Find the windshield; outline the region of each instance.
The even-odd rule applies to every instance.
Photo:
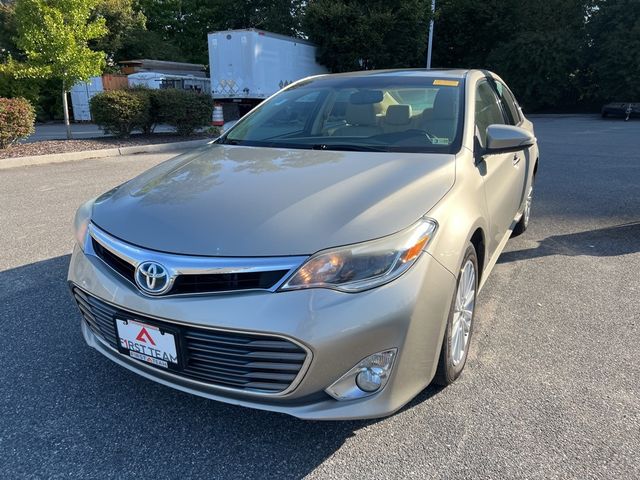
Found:
[[[404,77],[396,76],[372,75],[360,77],[325,77],[310,80],[286,89],[262,104],[242,120],[226,135],[219,139],[219,143],[254,146],[330,150],[454,153],[459,149],[462,125],[463,81],[421,76]]]

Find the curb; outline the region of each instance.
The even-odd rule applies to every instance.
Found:
[[[0,159],[0,170],[18,167],[58,163],[91,159],[112,157],[144,153],[162,153],[194,148],[205,145],[213,140],[211,138],[169,143],[145,145],[81,151],[55,154],[19,157]]]

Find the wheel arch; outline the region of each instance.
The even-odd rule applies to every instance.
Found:
[[[474,246],[476,253],[478,264],[478,282],[482,279],[484,272],[485,263],[486,259],[486,246],[485,235],[484,231],[481,227],[477,227],[470,237],[470,243]]]

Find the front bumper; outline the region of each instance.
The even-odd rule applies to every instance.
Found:
[[[395,412],[421,391],[431,380],[435,372],[445,325],[455,287],[455,277],[430,256],[425,253],[416,264],[400,278],[384,286],[363,293],[347,294],[325,289],[313,289],[278,293],[252,292],[185,297],[165,297],[151,298],[140,293],[130,284],[117,275],[97,257],[85,255],[77,246],[71,258],[68,279],[70,283],[104,301],[154,319],[200,327],[269,334],[288,338],[308,348],[311,359],[295,388],[281,395],[265,395],[227,389],[187,378],[150,366],[121,354],[102,339],[95,335],[83,319],[82,332],[87,343],[118,364],[154,381],[193,394],[228,403],[289,414],[300,418],[325,420],[381,417]],[[337,401],[323,391],[367,355],[390,348],[397,348],[398,352],[389,381],[383,390],[369,397],[357,400]]]

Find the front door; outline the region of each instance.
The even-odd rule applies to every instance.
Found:
[[[483,176],[487,206],[490,217],[490,241],[489,249],[492,254],[502,239],[510,228],[521,204],[523,188],[526,176],[526,164],[524,152],[487,154],[478,159],[478,166]],[[475,108],[476,133],[481,147],[486,146],[486,132],[489,125],[505,123],[504,115],[492,87],[485,79],[477,84]]]

